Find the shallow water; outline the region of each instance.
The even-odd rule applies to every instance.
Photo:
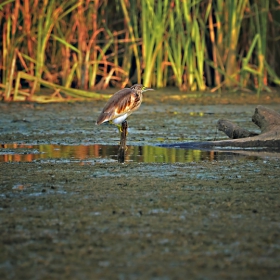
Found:
[[[58,160],[71,162],[80,161],[87,162],[104,161],[117,161],[118,147],[117,145],[102,145],[98,144],[92,145],[61,145],[49,144],[35,145],[13,144],[4,144],[0,150],[0,162],[24,162]],[[189,162],[235,160],[238,159],[250,160],[258,158],[258,151],[253,154],[242,154],[237,151],[210,151],[195,149],[188,149],[168,148],[153,146],[127,146],[125,161],[130,162],[161,163],[182,163]]]
[[[41,105],[35,104],[0,104],[0,142],[3,146],[0,152],[0,162],[45,160],[78,161],[116,161],[119,141],[119,135],[115,126],[109,125],[96,126],[95,121],[104,103],[100,103],[52,104]],[[184,105],[163,103],[151,106],[145,104],[128,119],[129,131],[127,139],[127,145],[126,162],[136,162],[163,163],[222,160],[247,159],[259,157],[279,157],[278,153],[270,154],[257,151],[218,150],[212,151],[198,150],[200,148],[182,149],[163,147],[158,146],[184,142],[186,143],[213,140],[227,139],[225,135],[217,130],[216,125],[218,119],[223,118],[230,119],[246,129],[258,132],[258,128],[250,121],[256,105]],[[277,105],[269,105],[269,107],[277,109]]]

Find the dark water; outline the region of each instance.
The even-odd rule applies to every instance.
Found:
[[[15,144],[5,144],[1,146],[0,153],[0,162],[26,162],[50,160],[63,161],[117,161],[118,147],[117,145],[102,145],[98,144],[92,145],[63,145],[47,144],[37,145]],[[127,146],[125,161],[129,162],[164,163],[185,162],[212,161],[231,160],[241,158],[248,158],[250,155],[242,155],[236,152],[224,151],[209,151],[190,149],[167,148],[154,146]],[[251,159],[257,156],[250,156]]]

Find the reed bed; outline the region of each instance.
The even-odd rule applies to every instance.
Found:
[[[0,49],[0,96],[2,100],[9,101],[32,100],[43,102],[90,98],[102,98],[96,91],[110,86],[119,88],[136,83],[141,83],[158,88],[174,85],[182,91],[205,91],[249,89],[258,93],[280,84],[279,50],[280,6],[279,1],[255,0],[137,0],[133,1],[123,0],[64,0],[60,1],[48,0],[6,0],[0,4],[0,28],[1,32]],[[44,88],[52,89],[50,94],[44,94]]]

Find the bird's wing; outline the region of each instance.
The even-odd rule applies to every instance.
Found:
[[[129,88],[125,88],[117,92],[109,99],[98,118],[96,122],[98,124],[115,119],[116,118],[136,109],[139,102],[140,97],[136,94]]]

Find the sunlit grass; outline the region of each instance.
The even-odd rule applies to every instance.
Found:
[[[277,34],[279,28],[278,17],[279,3],[262,0],[255,1],[227,0],[208,1],[196,0],[176,0],[170,1],[140,0],[132,1],[120,0],[116,1],[100,0],[93,1],[83,0],[56,1],[52,0],[42,1],[29,0],[23,1],[13,0],[0,3],[0,28],[1,32],[0,49],[0,72],[1,76],[0,89],[1,98],[6,101],[32,100],[40,102],[38,98],[41,87],[53,88],[54,93],[41,101],[58,101],[67,98],[97,98],[96,94],[88,92],[104,89],[110,86],[121,88],[134,83],[141,83],[158,88],[169,86],[176,86],[182,91],[204,91],[208,88],[212,91],[223,89],[250,88],[258,93],[269,88],[270,84],[280,84],[278,65],[269,63],[277,59]],[[273,40],[274,44],[268,44],[268,40]]]

